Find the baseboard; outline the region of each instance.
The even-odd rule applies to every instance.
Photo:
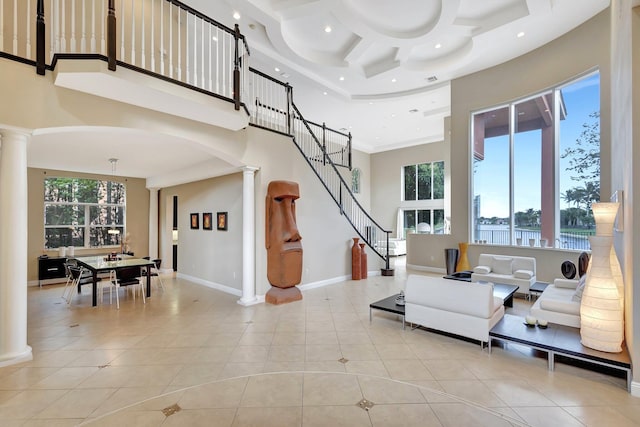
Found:
[[[341,282],[348,280],[350,280],[351,275],[345,275],[319,281],[315,282],[307,283],[303,285],[298,285],[298,288],[302,291],[314,289]]]
[[[413,270],[431,272],[441,274],[446,274],[446,269],[444,268],[431,267],[415,265],[411,264],[407,264],[406,267],[407,269],[411,269]]]
[[[199,278],[183,274],[184,273],[176,273],[176,277],[191,281],[192,282],[233,295],[240,297],[243,295],[241,290],[224,285]]]

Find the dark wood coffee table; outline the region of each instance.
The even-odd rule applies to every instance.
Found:
[[[530,293],[535,295],[537,299],[541,294],[542,294],[549,284],[550,283],[536,281],[530,288]]]
[[[380,310],[396,314],[402,317],[403,330],[405,327],[405,305],[397,305],[395,302],[399,294],[396,294],[378,301],[374,302],[370,304],[370,323],[372,320],[372,309]]]
[[[627,347],[623,344],[623,351],[619,353],[610,353],[602,352],[585,347],[581,344],[579,328],[549,323],[545,330],[538,327],[529,327],[524,324],[524,319],[514,315],[507,314],[489,331],[489,352],[491,352],[491,339],[509,343],[515,343],[527,346],[534,349],[546,352],[548,356],[548,370],[554,370],[555,354],[578,360],[612,368],[626,372],[627,388],[630,393],[631,381],[631,363]]]
[[[519,287],[516,285],[503,284],[499,283],[494,283],[494,290],[493,294],[503,299],[505,307],[513,307],[513,297]],[[451,275],[442,276],[443,278],[448,279],[469,282],[471,282],[471,271],[462,271]],[[480,281],[477,283],[490,283],[485,281]]]

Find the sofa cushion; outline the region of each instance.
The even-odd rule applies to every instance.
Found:
[[[473,268],[473,272],[475,273],[482,274],[488,274],[491,272],[491,268],[487,266],[477,266]]]
[[[541,298],[540,301],[540,307],[546,310],[575,315],[580,315],[580,304],[575,303],[570,300],[566,300],[551,298]]]
[[[564,279],[555,278],[553,285],[557,288],[571,289],[574,290],[576,289],[579,282],[578,280]]]
[[[572,296],[572,301],[577,302],[581,302],[583,293],[586,283],[586,275],[584,275],[579,279],[578,284],[574,293]]]
[[[492,264],[492,270],[497,274],[512,274],[512,269],[513,259],[508,257],[494,257]]]
[[[534,274],[532,271],[528,270],[518,270],[513,273],[514,277],[520,279],[530,279],[532,278]]]

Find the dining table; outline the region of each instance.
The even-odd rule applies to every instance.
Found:
[[[137,258],[126,255],[118,255],[117,259],[113,260],[106,255],[98,255],[100,256],[78,257],[74,258],[80,266],[88,269],[93,274],[92,291],[92,306],[97,306],[97,292],[98,274],[102,272],[113,270],[117,271],[122,269],[134,267],[146,267],[146,297],[149,298],[151,293],[151,267],[155,266],[154,262],[147,259]]]

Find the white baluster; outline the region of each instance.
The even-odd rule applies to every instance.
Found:
[[[131,5],[131,56],[130,61],[131,65],[135,65],[136,61],[135,44],[136,37],[135,30],[135,1],[132,0]]]
[[[205,33],[205,25],[206,23],[203,19],[201,22],[201,56],[200,54],[201,60],[201,85],[200,87],[204,89],[206,88],[205,81],[205,59],[204,55],[205,51],[205,42],[206,38]]]
[[[90,52],[92,53],[96,53],[96,23],[95,4],[95,0],[92,0],[92,6],[91,27],[91,37]]]
[[[170,23],[169,30],[169,78],[173,78],[174,73],[173,62],[173,22],[172,3],[169,3],[169,25]]]
[[[226,63],[226,57],[225,53],[226,49],[226,32],[223,31],[222,36],[222,50],[221,61],[222,91],[221,95],[226,96],[226,66],[225,61]]]
[[[17,17],[18,13],[17,4],[17,0],[14,0],[13,15],[13,54],[17,56],[18,52],[18,30]]]
[[[59,1],[55,0],[55,9],[54,14],[51,15],[55,17],[54,19],[55,43],[55,53],[59,52],[60,50],[60,36],[59,29],[60,31],[59,25],[60,21],[59,6]]]
[[[212,92],[212,51],[213,53],[212,46],[213,41],[212,36],[212,26],[210,23],[208,26],[209,31],[208,38],[208,90]]]
[[[181,75],[182,77],[181,50],[181,35],[182,31],[181,24],[181,11],[178,7],[177,14],[178,12],[178,24],[177,28],[178,34],[177,44],[178,56],[177,61],[178,59],[177,69],[178,75],[177,77],[180,82],[182,80]]]
[[[76,34],[75,30],[76,26],[76,17],[75,12],[76,6],[76,2],[77,1],[73,0],[71,2],[71,25],[70,31],[71,35],[70,40],[70,52],[75,53],[77,53],[76,46]]]
[[[27,11],[26,34],[26,58],[31,60],[31,22],[32,18],[31,13],[31,3],[29,0],[27,3]],[[2,14],[0,11],[0,21],[2,18]],[[0,2],[0,10],[2,9],[2,5]],[[0,37],[2,37],[1,35],[0,33]]]
[[[219,49],[221,41],[220,38],[220,34],[219,27],[216,26],[216,44],[215,67],[215,78],[216,86],[215,93],[219,94],[220,92],[220,86],[219,57],[220,59]]]
[[[4,44],[3,39],[4,41],[4,23],[3,25],[4,19],[4,0],[0,0],[0,52],[5,50],[4,49]]]
[[[151,63],[151,72],[155,72],[155,37],[155,21],[154,8],[155,2],[151,2],[151,43],[150,47],[151,57],[150,55]]]
[[[121,35],[121,50],[120,57],[121,61],[126,62],[125,36],[125,22],[126,24],[125,15],[124,0],[121,0],[120,7],[121,19],[120,17]]]
[[[87,40],[86,33],[86,12],[85,1],[81,1],[82,7],[81,28],[81,45],[80,49],[81,53],[86,53]]]
[[[161,2],[160,5],[160,74],[165,76],[165,58],[164,33],[164,2]]]
[[[53,22],[54,12],[54,0],[51,0],[50,5],[50,15],[52,20],[51,25],[49,25],[51,33],[50,34],[50,60],[52,60],[55,53],[55,22]]]
[[[62,0],[61,7],[61,27],[60,52],[62,53],[66,52],[66,11],[65,4],[66,4],[65,0]]]
[[[100,33],[101,45],[100,52],[102,55],[106,55],[106,23],[105,10],[106,12],[105,4],[105,0],[101,0],[101,9],[100,7],[101,13],[101,29]]]
[[[185,38],[185,44],[186,42],[185,51],[186,73],[186,82],[190,84],[190,78],[191,78],[190,74],[189,59],[190,55],[189,32],[189,16],[188,12],[185,12],[186,23]]]
[[[143,69],[146,67],[145,48],[145,10],[144,6],[145,2],[143,1],[141,5],[142,8],[141,13],[141,66]]]

